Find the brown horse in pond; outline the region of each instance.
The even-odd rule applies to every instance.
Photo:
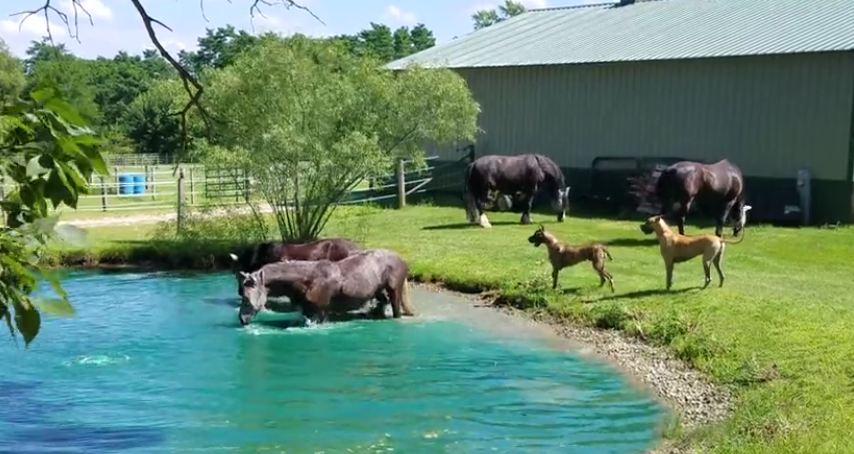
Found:
[[[656,195],[661,203],[661,215],[675,215],[679,233],[684,235],[684,224],[688,213],[696,204],[699,209],[714,217],[716,221],[715,234],[721,238],[723,227],[729,218],[733,219],[733,236],[737,237],[746,224],[746,216],[751,207],[745,203],[744,180],[741,170],[735,165],[725,159],[712,164],[689,161],[677,162],[666,168],[659,177],[656,186]]]
[[[351,240],[343,238],[330,238],[328,239],[321,239],[305,243],[265,242],[256,245],[243,251],[238,255],[231,252],[230,257],[233,262],[233,269],[237,282],[239,295],[243,297],[242,274],[256,271],[266,264],[278,262],[284,260],[296,260],[311,261],[324,260],[337,261],[363,249]],[[272,296],[283,296],[274,294]]]
[[[314,322],[325,322],[330,313],[342,313],[360,309],[368,302],[374,299],[380,301],[374,316],[384,316],[385,305],[391,304],[394,319],[403,315],[414,315],[408,292],[408,267],[405,261],[391,250],[373,249],[355,253],[337,262],[328,260],[310,261],[287,260],[265,265],[253,273],[241,273],[244,292],[239,312],[239,320],[242,325],[250,323],[255,314],[264,307],[270,292],[288,296],[292,302],[301,308],[305,318]]]

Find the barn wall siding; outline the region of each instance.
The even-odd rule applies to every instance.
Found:
[[[845,181],[849,176],[849,166],[854,70],[854,59],[847,53],[816,54],[610,64],[460,69],[482,108],[479,124],[484,131],[477,141],[477,155],[540,152],[553,157],[563,167],[588,169],[596,156],[665,156],[707,160],[728,158],[739,164],[748,176],[774,178],[793,178],[800,167],[810,169],[816,179]],[[446,157],[456,157],[456,152],[447,152]]]

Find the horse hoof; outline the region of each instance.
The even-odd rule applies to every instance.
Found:
[[[479,225],[484,228],[490,228],[492,227],[486,215],[482,214],[480,217],[479,221]]]

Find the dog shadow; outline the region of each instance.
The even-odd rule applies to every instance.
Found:
[[[691,287],[672,290],[667,290],[663,288],[637,291],[606,296],[589,302],[599,302],[626,299],[636,299],[653,296],[659,296],[680,294],[698,292],[703,290],[703,286],[697,286],[695,287]]]
[[[603,244],[607,246],[628,247],[646,247],[656,245],[658,244],[658,240],[655,238],[618,238],[603,242]]]

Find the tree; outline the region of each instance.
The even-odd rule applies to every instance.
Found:
[[[472,15],[475,30],[482,29],[523,13],[527,10],[523,4],[512,0],[505,0],[504,4],[499,6],[498,9],[480,10]]]
[[[418,52],[433,47],[436,42],[435,38],[431,30],[430,30],[423,24],[417,24],[410,32],[410,39],[412,43],[412,47],[413,53]]]
[[[25,84],[25,80],[22,63],[13,56],[12,56],[4,42],[0,39],[0,103],[10,101],[19,95]]]
[[[198,50],[192,52],[180,51],[179,56],[180,61],[194,73],[198,75],[204,68],[222,68],[232,64],[239,55],[256,44],[260,38],[242,30],[238,31],[231,25],[213,30],[207,28],[205,36],[198,39]]]
[[[180,148],[183,140],[180,122],[175,113],[180,107],[179,99],[181,89],[177,81],[171,80],[162,82],[133,100],[124,113],[122,121],[126,136],[133,142],[137,152],[164,154],[173,153]]]
[[[361,31],[358,35],[360,41],[364,44],[363,49],[365,50],[364,55],[371,56],[383,62],[391,61],[394,57],[395,53],[395,45],[391,30],[388,26],[371,22],[371,28]]]
[[[95,100],[96,96],[95,87],[92,78],[92,72],[89,62],[78,58],[66,51],[63,45],[53,45],[45,41],[39,42],[34,41],[26,52],[28,57],[26,63],[28,78],[27,86],[30,90],[37,86],[52,86],[59,91],[60,97],[75,107],[80,114],[90,122],[96,122],[100,117],[100,110]]]
[[[228,159],[230,165],[248,168],[267,204],[273,208],[282,238],[288,240],[305,240],[316,238],[340,201],[354,185],[366,177],[386,172],[395,158],[421,156],[424,142],[444,143],[472,139],[476,130],[478,107],[462,79],[452,71],[412,69],[396,75],[382,68],[375,60],[354,56],[338,41],[298,38],[286,41],[268,41],[250,50],[234,65],[212,74],[209,84],[210,108],[219,120],[215,153],[208,152],[207,163],[217,164],[216,159]]]
[[[56,219],[49,218],[48,202],[55,208],[63,204],[76,208],[79,195],[88,192],[88,178],[95,172],[106,175],[107,170],[99,149],[101,140],[85,125],[85,120],[72,106],[61,99],[54,87],[42,86],[29,93],[26,98],[7,103],[0,107],[0,172],[13,183],[14,189],[0,201],[0,207],[5,217],[5,227],[0,227],[0,319],[4,320],[12,334],[20,333],[27,345],[38,335],[41,322],[40,310],[63,314],[73,313],[66,294],[56,279],[44,270],[40,272],[52,285],[57,298],[49,300],[38,300],[30,297],[36,283],[36,270],[39,270],[39,254],[56,224]]]

